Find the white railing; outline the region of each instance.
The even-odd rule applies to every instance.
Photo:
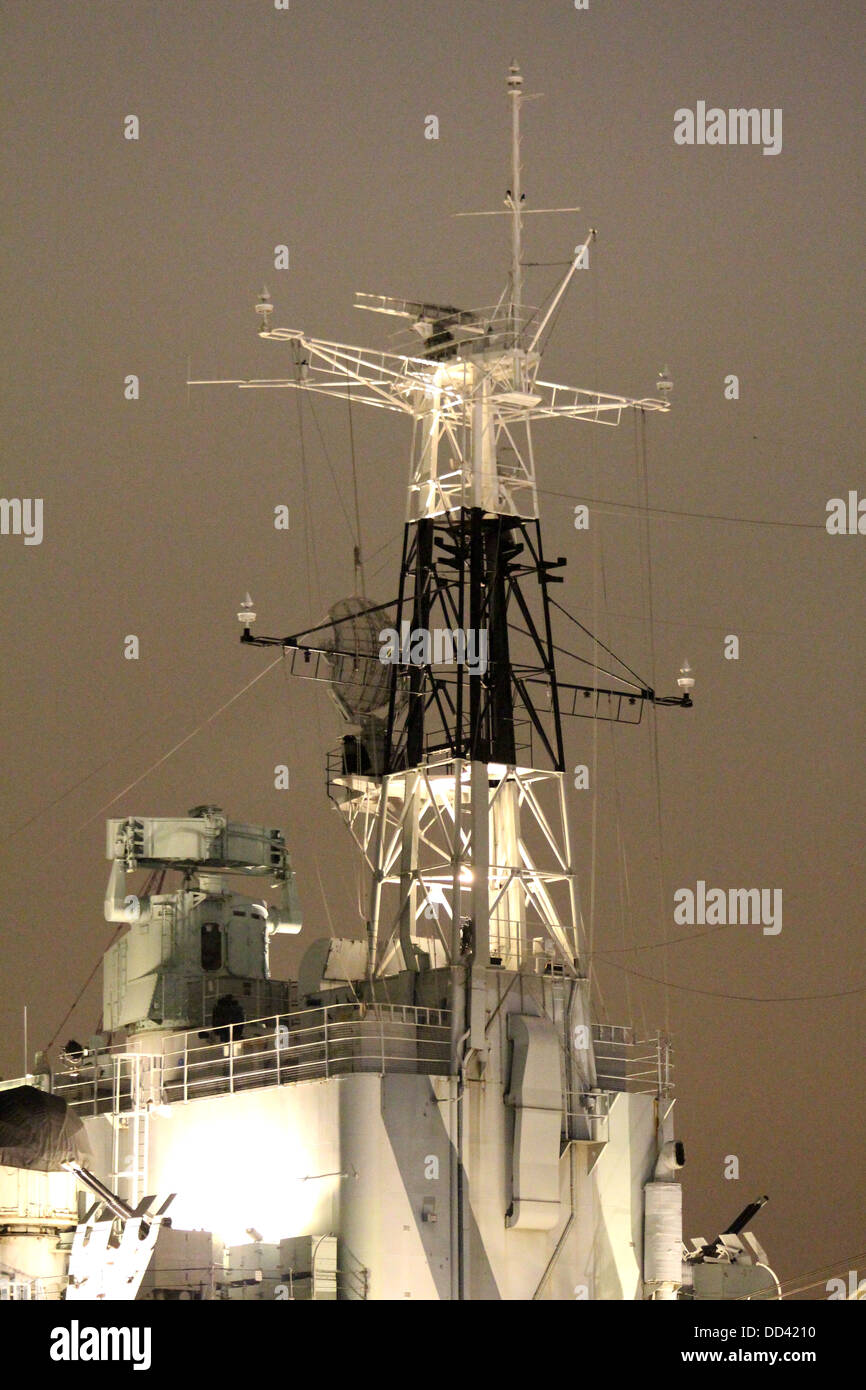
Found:
[[[162,1054],[147,1054],[153,1066],[151,1106],[253,1088],[362,1072],[401,1072],[448,1075],[450,1064],[450,1012],[442,1009],[376,1003],[330,1005],[219,1027],[171,1034],[161,1039]],[[80,1113],[117,1113],[134,1108],[136,1055],[113,1048],[84,1056],[74,1069],[56,1073],[55,1088]]]
[[[673,1066],[670,1040],[659,1033],[640,1038],[631,1027],[594,1023],[592,1032],[598,1086],[606,1090],[636,1092],[666,1096],[673,1088]]]
[[[669,1097],[673,1089],[671,1050],[670,1040],[658,1033],[641,1039],[630,1026],[594,1024],[592,1030],[597,1086],[591,1090],[566,1090],[562,1133],[564,1139],[600,1143],[608,1141],[610,1107],[616,1092],[656,1095],[661,1101]]]
[[[43,1301],[48,1299],[45,1282],[42,1278],[30,1278],[26,1276],[16,1277],[9,1277],[0,1275],[0,1301]]]

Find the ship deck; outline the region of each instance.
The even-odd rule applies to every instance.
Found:
[[[144,1112],[158,1107],[252,1089],[346,1076],[359,1073],[449,1075],[452,1071],[451,1011],[410,1005],[359,1002],[310,1008],[214,1029],[144,1033],[119,1045],[85,1053],[55,1075],[53,1088],[79,1116]],[[598,1083],[591,1093],[565,1092],[562,1129],[566,1138],[581,1137],[588,1113],[592,1120],[590,1132],[602,1136],[613,1097],[621,1091],[663,1095],[673,1091],[670,1045],[659,1035],[640,1040],[630,1027],[597,1023],[592,1029]]]

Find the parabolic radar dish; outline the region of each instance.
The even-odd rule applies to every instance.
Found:
[[[393,666],[380,659],[379,653],[383,644],[379,634],[388,623],[381,610],[372,614],[370,600],[356,596],[339,601],[330,609],[328,615],[332,628],[323,645],[332,673],[331,689],[337,703],[347,719],[358,722],[387,705]]]

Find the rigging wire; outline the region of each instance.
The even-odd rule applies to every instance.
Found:
[[[618,877],[621,932],[624,949],[628,949],[626,945],[629,930],[636,946],[637,940],[627,851],[623,826],[621,791],[614,723],[608,725],[612,768],[612,784],[618,865]],[[604,542],[603,527],[599,525],[600,539],[600,564],[602,592],[606,608],[608,599],[604,555]],[[631,1018],[633,1009],[630,977],[626,975],[625,984],[627,1015]],[[648,1034],[646,1011],[643,992],[638,993],[643,1034]]]
[[[92,768],[55,797],[36,811],[26,820],[17,826],[7,835],[0,839],[0,849],[10,842],[78,789],[98,773],[113,763],[118,752],[128,750],[130,743],[136,743],[152,730],[152,725],[137,734],[125,739],[121,748],[96,766]],[[357,530],[353,532],[350,518],[344,504],[341,492],[337,485],[336,475],[327,448],[322,430],[312,400],[310,400],[310,410],[322,447],[323,452],[346,523],[355,548],[356,560],[356,573],[360,558],[360,516],[358,506],[358,497],[357,480],[355,470],[355,461],[354,438],[352,422],[351,400],[349,397],[349,423],[352,452],[353,479]],[[300,416],[300,400],[298,399],[299,413],[299,428],[301,440],[302,472],[304,482],[305,504],[308,508],[308,492],[306,472],[306,457],[304,443],[303,422]],[[307,554],[307,568],[309,577],[310,561],[309,536],[310,524],[309,515],[307,513],[305,543]],[[374,557],[386,548],[399,540],[399,535],[387,541],[374,552]],[[312,598],[308,590],[308,600],[312,615]],[[193,737],[205,724],[201,724],[189,737]],[[172,752],[181,746],[181,742],[164,757],[170,757]],[[223,709],[219,709],[211,718],[216,718]],[[84,828],[90,821],[85,821],[78,829]],[[361,566],[362,587],[363,585],[363,566]],[[149,771],[160,764],[156,763]],[[125,793],[121,792],[115,800]],[[126,787],[123,791],[131,789]],[[108,802],[109,806],[114,803]],[[299,398],[301,393],[297,392]],[[245,693],[242,691],[237,694]]]
[[[239,691],[223,704],[205,720],[151,765],[141,776],[130,783],[119,793],[76,828],[78,832],[148,776],[150,772],[167,761],[172,755],[188,742],[207,725],[213,722],[228,708],[280,662],[285,662],[285,652],[281,651],[280,656],[270,663]],[[77,1006],[96,973],[106,953],[114,943],[124,924],[119,923],[108,945],[99,955],[94,966],[49,1043],[48,1048],[52,1046],[58,1035]],[[330,913],[325,901],[325,907],[330,922]]]
[[[305,439],[303,418],[302,397],[305,393],[298,388],[295,393],[297,407],[299,442],[303,496],[305,568],[309,621],[314,622],[312,582],[315,574],[316,596],[320,598],[320,587],[316,554],[311,545],[312,535],[312,521],[310,492],[307,474]],[[299,363],[297,370],[300,383],[301,368]]]
[[[640,529],[642,560],[646,575],[646,590],[650,653],[650,674],[654,684],[656,675],[656,665],[652,560],[649,524],[649,493],[645,412],[641,409],[635,419],[635,449],[638,480],[643,508]],[[664,893],[665,853],[657,711],[654,705],[650,710],[651,751],[655,792],[656,827],[658,854],[658,878],[659,916],[664,946],[662,958],[662,973],[664,989],[664,1024],[666,1033],[670,1035],[670,1002],[667,980],[669,964],[667,948],[667,922]]]
[[[666,945],[670,946],[699,940],[741,926],[740,922],[730,922],[714,926],[702,931],[685,934],[679,937],[667,938],[666,942],[657,941],[624,947],[600,947],[599,950],[604,953],[613,953],[620,954],[624,952],[654,950]]]
[[[588,946],[589,957],[587,973],[589,980],[593,982],[593,950],[595,937],[598,852],[599,777],[598,772],[598,720],[594,718],[592,730],[592,790],[590,844],[590,900]],[[592,548],[592,602],[593,624],[592,646],[593,668],[592,682],[595,693],[595,706],[598,707],[598,651],[600,643],[595,634],[598,628],[599,596],[599,549],[598,532],[594,529]],[[598,378],[597,286],[593,283],[593,368],[596,385]],[[590,436],[590,454],[593,489],[597,486],[598,455],[594,430]],[[601,1007],[607,1015],[606,1005],[600,982],[596,980],[596,993]],[[543,352],[552,335],[549,331],[541,351]],[[558,314],[554,313],[550,327],[551,333]]]
[[[290,759],[295,762],[296,747],[293,737],[292,707],[289,689],[289,675],[285,648],[283,654],[283,687],[286,699],[287,719],[287,742],[289,746]],[[312,856],[319,884],[322,900],[327,918],[331,936],[335,935],[334,923],[324,888],[317,849],[317,840],[313,836],[312,843]]]
[[[305,436],[302,426],[302,418],[300,410],[300,398],[303,393],[300,389],[296,392],[299,403],[299,444],[302,476],[304,480],[305,498],[307,505],[307,518],[306,549],[308,558],[307,575],[308,605],[312,616],[312,605],[311,578],[309,562],[309,553],[310,533],[309,492],[307,486],[307,460]],[[317,858],[313,856],[322,900],[326,915],[333,928],[330,910],[327,900]],[[319,703],[317,699],[313,703],[317,735],[320,748],[324,744]],[[359,558],[360,544],[356,548],[356,563]],[[316,586],[319,590],[318,570],[316,571]],[[281,654],[281,660],[285,655],[285,648]],[[284,676],[288,669],[284,666]]]
[[[618,949],[624,952],[638,949],[636,926],[627,848],[623,827],[622,798],[614,725],[609,723],[612,771],[612,785],[616,834],[616,849],[618,864],[618,875],[622,947]],[[649,1031],[643,990],[638,991],[638,998],[644,1037]],[[632,1016],[631,976],[625,975],[625,987],[628,1016]],[[630,947],[627,943],[629,933],[633,943]]]
[[[402,530],[384,542],[366,558],[370,560],[374,559],[386,549],[393,545],[401,542],[403,538]]]
[[[757,526],[826,531],[826,523],[817,523],[786,521],[771,519],[753,518],[716,513],[708,513],[661,507],[653,507],[648,509],[650,515],[670,516],[688,519],[707,520]],[[619,512],[632,513],[642,513],[644,509],[639,505],[613,501],[609,499],[592,498],[538,487],[539,494],[608,509],[613,515]]]
[[[385,568],[393,563],[391,557],[387,556],[383,562],[374,570],[370,576],[371,580],[376,579],[382,572]],[[379,548],[379,551],[375,552],[377,554],[386,547],[389,547],[402,541],[402,537],[394,537],[383,546]]]
[[[113,946],[125,924],[120,922],[116,927],[110,940],[104,951],[101,951],[97,958],[96,962],[67,1012],[64,1016],[45,1048],[45,1052],[49,1051],[67,1022],[77,1007],[103,961],[105,954]]]
[[[616,740],[614,727],[611,722],[609,729],[612,765],[612,781],[619,867],[618,876],[622,941],[626,943],[628,927],[636,942],[636,931],[627,854],[623,829]],[[593,389],[599,390],[600,274],[596,273],[591,279],[592,341],[594,376]],[[601,583],[601,595],[606,613],[608,606],[603,525],[600,520],[597,530],[598,565]],[[592,468],[593,492],[598,488],[598,452],[595,430],[589,439]],[[631,977],[627,974],[624,978],[627,1016],[633,1018],[633,1007]],[[647,1014],[643,991],[637,991],[643,1035],[648,1035]],[[598,630],[600,614],[594,583],[593,628]],[[627,670],[631,669],[619,659],[615,658]]]
[[[346,508],[336,474],[325,440],[315,407],[313,395],[310,393],[308,402],[309,408],[320,442],[325,460],[334,486],[334,490],[344,517],[350,537],[354,543],[354,535],[350,516]]]
[[[738,1002],[782,1003],[797,1002],[807,1002],[848,997],[866,993],[866,983],[847,989],[796,995],[747,995],[724,991],[713,991],[694,986],[681,984],[638,971],[613,960],[605,959],[603,950],[599,948],[596,953],[604,963],[634,977],[664,986],[666,990],[672,989],[705,997],[722,999]],[[665,942],[657,944],[669,945]]]
[[[309,401],[309,408],[334,488],[353,546],[353,561],[356,591],[362,595],[365,591],[365,582],[359,496],[351,389],[351,382],[347,380],[346,392],[353,489],[355,523],[353,527],[327,446],[312,396]],[[302,439],[301,452],[305,458],[305,447]],[[298,364],[298,380],[300,381],[300,364]],[[305,461],[301,468],[305,473]],[[373,553],[378,554],[383,547]]]
[[[801,639],[804,633],[826,636],[826,629],[799,627],[795,630],[786,630],[755,628],[737,623],[737,633],[747,632],[752,635]],[[654,623],[658,627],[677,627],[693,631],[728,632],[730,628],[730,618],[727,622],[711,623],[699,623],[668,619],[657,618]],[[638,615],[606,609],[603,616],[609,619],[616,619],[631,623],[644,624],[647,619]]]
[[[169,758],[209,724],[213,722],[276,665],[285,659],[285,653],[281,652],[280,656],[270,663],[239,691],[203,721],[193,730],[157,760],[136,779],[130,783],[77,827],[76,833],[89,824],[130,790],[146,778],[153,770],[166,762]],[[99,955],[93,968],[49,1043],[48,1048],[52,1046],[58,1035],[77,1006],[103,960],[105,954],[113,944],[125,924],[121,923],[117,927],[108,945]]]
[[[355,541],[353,555],[356,593],[365,594],[364,562],[362,556],[361,524],[358,483],[356,461],[351,392],[351,382],[347,379],[346,386],[351,464],[355,519]]]
[[[857,1263],[866,1257],[866,1251],[861,1251],[847,1257],[841,1257],[833,1262],[804,1271],[778,1282],[780,1289],[784,1290],[782,1298],[789,1297],[795,1293],[803,1292],[822,1285],[826,1286],[826,1281],[819,1281],[793,1289],[786,1289],[787,1285],[794,1283],[798,1279],[807,1278],[814,1274],[824,1273],[839,1268],[847,1263],[849,1269],[857,1267]],[[741,1295],[731,1301],[750,1301],[749,1295]]]
[[[634,677],[640,689],[646,688],[647,683],[630,667],[566,609],[550,596],[548,602],[559,611],[579,628],[586,635],[591,638],[594,644],[600,647]],[[631,684],[624,677],[608,672],[602,668],[597,668],[604,674],[610,675],[626,684]],[[594,625],[598,626],[594,606],[593,613]],[[575,659],[584,661],[584,664],[591,664],[578,657]],[[562,647],[556,650],[563,651]],[[570,653],[563,653],[567,655],[573,655]]]
[[[153,771],[166,762],[180,749],[239,699],[254,685],[272,670],[282,658],[282,654],[271,662],[251,680],[163,755],[152,763],[142,774],[131,782],[76,827],[75,833],[79,832],[132,789],[138,785]]]
[[[56,796],[35,811],[29,818],[18,825],[0,840],[0,850],[7,844],[66,799],[93,777],[115,762],[120,754],[126,753],[148,735],[177,717],[171,712],[151,721],[136,732],[125,736],[121,744],[116,745],[109,757],[90,769]]]
[[[148,726],[130,739],[124,741],[123,746],[118,746],[108,758],[85,774],[50,801],[41,807],[0,841],[0,847],[4,847],[36,821],[46,814],[99,772],[112,764],[119,753],[128,750],[130,743],[137,743],[151,730]]]
[[[177,751],[228,708],[265,675],[283,658],[282,654],[255,677],[193,730],[157,760],[136,779],[130,783],[77,827],[75,834],[89,824],[130,790],[141,782],[157,767],[163,764]],[[48,1044],[49,1049],[85,993],[101,963],[107,950],[113,945],[124,924],[120,923],[117,927],[107,947],[99,953],[96,962],[87,979]]]
[[[568,650],[555,643],[551,643],[553,650],[568,658],[591,668],[595,678],[593,689],[597,689],[597,675],[604,675],[625,685],[630,687],[636,691],[642,691],[645,687],[628,680],[617,673],[601,667],[596,662]],[[510,630],[518,633],[531,639],[533,634],[516,622],[511,622],[509,626]],[[558,685],[567,687],[567,682],[559,680]],[[628,691],[621,691],[624,696],[628,696]],[[592,645],[603,645],[599,642]]]

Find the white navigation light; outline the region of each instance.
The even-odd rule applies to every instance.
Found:
[[[258,298],[255,308],[256,313],[260,319],[259,333],[262,334],[269,332],[271,328],[271,316],[273,312],[273,307],[267,287],[264,287]]]
[[[253,607],[253,602],[249,593],[247,592],[237,615],[238,621],[244,625],[244,628],[248,630],[256,620],[256,614]]]
[[[659,375],[656,385],[656,389],[662,396],[665,401],[673,390],[673,382],[666,365]]]
[[[695,683],[694,673],[687,658],[680,669],[680,673],[677,682],[678,687],[686,694],[690,693],[694,687]]]

